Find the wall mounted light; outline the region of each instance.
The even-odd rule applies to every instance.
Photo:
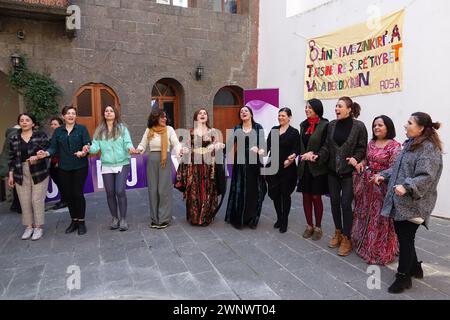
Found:
[[[15,53],[13,54],[12,54],[10,58],[11,58],[11,62],[13,67],[14,68],[18,67],[20,65],[22,58],[19,54]]]
[[[202,78],[204,72],[204,68],[201,64],[197,66],[195,74],[197,82],[198,80],[199,82]]]

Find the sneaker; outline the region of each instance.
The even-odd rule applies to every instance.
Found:
[[[151,222],[151,225],[150,223],[149,228],[157,229],[159,226],[159,225],[153,222]]]
[[[121,219],[119,224],[120,228],[120,231],[124,231],[128,230],[128,225],[125,219],[123,219],[125,218]]]
[[[163,229],[168,227],[170,225],[168,224],[170,223],[167,222],[163,223],[159,225],[158,224],[156,228],[159,229]]]
[[[312,237],[314,233],[314,228],[310,226],[307,226],[307,227],[304,232],[302,236],[303,238],[308,239]]]
[[[22,240],[27,240],[31,238],[33,234],[33,228],[26,228],[22,236]]]
[[[119,228],[119,219],[115,217],[113,217],[112,220],[110,227],[111,230],[115,230]]]
[[[34,241],[39,240],[43,235],[43,229],[41,228],[34,228],[33,234],[31,240]]]

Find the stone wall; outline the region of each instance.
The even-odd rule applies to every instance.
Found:
[[[10,67],[10,55],[18,51],[26,54],[31,70],[49,73],[65,91],[60,105],[70,104],[74,93],[84,84],[92,82],[105,84],[112,88],[119,96],[124,121],[128,124],[135,142],[141,136],[149,112],[152,86],[161,78],[173,78],[181,84],[183,93],[180,108],[182,128],[190,125],[193,111],[200,106],[206,106],[212,112],[213,97],[222,86],[235,85],[245,88],[255,88],[257,74],[259,0],[243,0],[243,14],[214,13],[211,0],[195,0],[193,9],[158,4],[153,0],[73,0],[81,9],[81,29],[73,40],[66,36],[64,23],[21,19],[0,16],[0,71],[7,73]],[[204,78],[200,81],[195,81],[195,70],[198,64],[204,65]],[[17,30],[25,30],[25,39],[21,40],[16,37]]]

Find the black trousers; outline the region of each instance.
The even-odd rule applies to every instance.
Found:
[[[348,177],[340,177],[336,175],[330,174],[328,177],[329,189],[331,201],[331,207],[335,228],[342,231],[342,232],[349,240],[351,237],[351,233],[353,222],[353,211],[352,207],[353,197],[353,180],[352,176]]]
[[[288,217],[290,212],[291,206],[291,194],[286,194],[280,193],[273,199],[275,208],[277,215],[277,219],[282,225],[286,225],[287,227],[288,221]]]
[[[86,203],[83,191],[84,186],[88,173],[88,166],[80,169],[75,170],[67,171],[60,169],[59,172],[62,184],[62,194],[68,205],[70,215],[72,219],[85,219]]]
[[[51,166],[49,169],[49,173],[51,178],[55,183],[57,186],[61,196],[60,202],[66,202],[63,195],[62,190],[62,182],[60,177],[59,168],[57,167]]]
[[[398,239],[400,252],[399,259],[399,263],[397,271],[400,273],[410,275],[411,268],[418,263],[415,247],[415,236],[418,229],[420,225],[407,221],[395,221],[394,226]]]

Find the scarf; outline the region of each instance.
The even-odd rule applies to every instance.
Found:
[[[162,127],[164,126],[157,125],[149,129],[148,137],[147,138],[149,142],[153,138],[155,133],[159,134],[161,138],[161,167],[165,169],[167,159],[168,145],[168,143],[167,126]]]
[[[314,117],[316,118],[307,118],[307,120],[310,126],[309,127],[306,132],[307,135],[311,135],[313,134],[315,129],[315,125],[319,123],[320,119],[319,117]]]

